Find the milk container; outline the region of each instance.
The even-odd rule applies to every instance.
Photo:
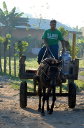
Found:
[[[69,71],[71,58],[70,53],[69,51],[65,51],[62,55],[62,71],[64,75],[69,75]]]

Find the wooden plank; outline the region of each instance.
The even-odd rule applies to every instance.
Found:
[[[72,59],[75,59],[76,53],[76,33],[73,33],[73,37],[72,48]]]
[[[65,96],[63,97],[69,96],[69,93],[55,93],[55,96]],[[31,92],[27,92],[27,96],[38,96],[38,93]],[[52,96],[52,93],[49,95]],[[43,97],[43,94],[42,95]]]

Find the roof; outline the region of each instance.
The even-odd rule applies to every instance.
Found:
[[[22,17],[20,18],[24,20],[25,18],[27,22],[27,19],[28,19],[28,23],[26,23],[30,25],[30,27],[28,27],[28,28],[37,29],[41,29],[45,30],[50,28],[50,24],[49,26],[50,22],[50,20],[49,19],[45,19],[33,18],[27,18]],[[77,32],[75,31],[77,30],[66,25],[61,23],[58,21],[57,22],[57,28],[62,27],[66,28],[65,29],[65,30]],[[25,23],[19,26],[16,26],[16,28],[22,28],[20,29],[27,28],[27,27],[27,25],[25,25]],[[4,26],[1,22],[0,25],[0,26]]]

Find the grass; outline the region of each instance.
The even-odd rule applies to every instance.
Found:
[[[10,76],[11,81],[10,83],[12,87],[12,88],[17,89],[21,88],[20,87],[21,80],[19,79],[18,75],[19,71],[19,62],[17,57],[16,61],[17,67],[16,66],[17,71],[16,69],[16,75],[17,75],[15,78],[14,75],[14,62],[12,57],[11,61],[12,67],[11,66],[12,71],[11,69],[12,75],[11,76],[8,75],[9,71],[8,73],[9,66],[8,68],[8,57],[7,60],[7,71],[6,76],[7,74],[9,78]],[[38,67],[37,59],[36,58],[32,58],[30,59],[31,58],[27,59],[25,63],[26,65],[26,69],[37,69]],[[79,89],[84,89],[84,81],[82,80],[78,80],[74,82],[76,83],[76,84]],[[33,80],[26,80],[27,82],[29,91],[33,91]],[[80,60],[79,62],[79,66],[80,68],[84,68],[84,60]],[[84,76],[84,72],[82,71],[81,70],[80,75]],[[64,84],[63,86],[63,89],[66,90],[66,84],[64,88]],[[2,66],[3,64],[3,58],[2,60]],[[4,75],[2,72],[1,75]],[[3,67],[2,68],[3,70]]]
[[[77,86],[77,90],[82,91],[80,90],[84,90],[84,80],[76,80],[75,82]]]
[[[84,58],[83,60],[79,60],[79,68],[84,68]]]
[[[84,71],[81,71],[79,74],[82,76],[84,76]]]

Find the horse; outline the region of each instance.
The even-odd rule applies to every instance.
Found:
[[[57,86],[61,84],[60,74],[61,76],[60,71],[60,63],[57,59],[53,58],[45,58],[40,64],[40,65],[37,71],[38,81],[38,90],[39,100],[38,111],[40,111],[42,115],[45,115],[44,108],[45,101],[47,101],[47,108],[48,114],[52,114],[53,112],[54,105],[56,98],[55,93],[56,89],[56,85]],[[51,90],[52,92],[52,104],[50,109],[49,107],[49,98],[51,94]],[[42,101],[42,106],[41,104],[41,99],[43,102]],[[42,96],[43,96],[43,100],[42,100]]]

